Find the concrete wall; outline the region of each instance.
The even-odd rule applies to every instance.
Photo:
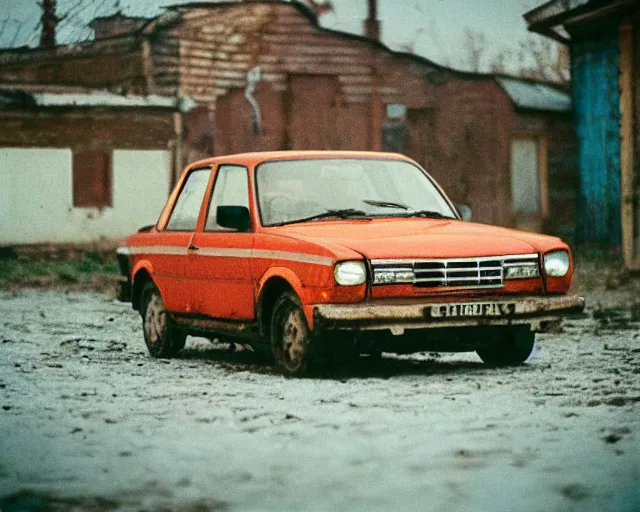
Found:
[[[168,151],[153,150],[149,151],[113,150],[113,206],[102,210],[91,208],[74,208],[72,197],[72,149],[30,148],[0,148],[0,245],[40,243],[80,243],[97,241],[101,239],[117,239],[125,237],[144,225],[155,223],[168,197],[170,160]]]

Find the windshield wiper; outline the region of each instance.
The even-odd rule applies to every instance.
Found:
[[[328,210],[319,214],[299,219],[273,224],[273,226],[282,226],[290,224],[301,223],[320,219],[336,217],[342,219],[346,219],[352,217],[366,217],[367,213],[364,211],[351,208],[347,209],[336,209]]]
[[[386,208],[394,208],[401,209],[407,211],[411,209],[403,204],[390,201],[381,201],[365,199],[363,202],[370,205],[375,206]]]
[[[435,218],[440,218],[453,219],[453,217],[445,216],[439,212],[428,210],[423,210],[415,211],[403,204],[390,201],[362,200],[364,203],[385,208],[393,208],[406,210],[400,215],[408,217]]]
[[[419,211],[411,211],[406,213],[407,218],[408,217],[433,218],[434,219],[454,219],[453,217],[447,216],[439,212],[428,210],[421,210]]]

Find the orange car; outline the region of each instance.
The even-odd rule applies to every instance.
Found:
[[[569,247],[557,238],[466,222],[438,185],[417,163],[399,154],[325,151],[307,152],[297,151],[233,155],[200,161],[187,167],[155,226],[130,236],[118,250],[124,287],[142,317],[145,342],[152,356],[172,357],[184,346],[187,334],[240,342],[272,354],[282,373],[297,376],[324,366],[337,356],[425,351],[476,351],[486,364],[515,365],[524,362],[533,350],[535,334],[557,322],[563,314],[583,310],[584,299],[568,295],[574,267]]]

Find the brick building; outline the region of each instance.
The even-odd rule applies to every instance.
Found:
[[[393,52],[374,39],[320,28],[315,14],[301,3],[272,0],[247,0],[243,2],[195,3],[170,7],[166,13],[143,24],[134,18],[124,31],[122,16],[99,19],[100,38],[85,43],[54,48],[0,52],[0,82],[62,85],[105,88],[118,93],[192,97],[199,106],[184,118],[184,160],[192,160],[203,156],[257,150],[300,149],[398,150],[416,159],[440,182],[454,201],[471,205],[477,221],[556,232],[571,231],[574,169],[569,96],[550,85],[499,77],[458,72],[413,55]]]

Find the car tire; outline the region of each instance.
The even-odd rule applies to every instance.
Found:
[[[493,366],[516,366],[525,362],[533,351],[535,339],[535,333],[530,331],[529,326],[518,326],[501,331],[486,345],[477,347],[476,352],[485,364]]]
[[[285,292],[275,302],[272,313],[270,335],[271,347],[276,366],[282,374],[292,377],[301,377],[309,375],[313,370],[317,369],[318,357],[314,358],[314,340],[298,297],[293,292]]]
[[[155,284],[151,282],[147,282],[144,286],[142,291],[141,300],[142,305],[141,312],[143,324],[143,330],[145,342],[151,356],[159,358],[172,358],[185,346],[186,338],[186,334],[175,323],[166,309],[160,293]]]

